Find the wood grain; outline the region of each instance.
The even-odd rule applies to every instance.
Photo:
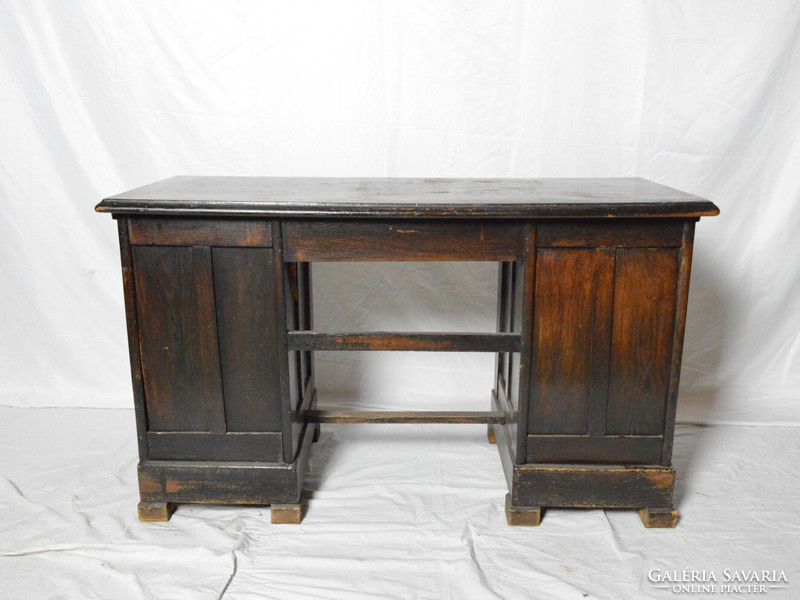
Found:
[[[666,220],[662,219],[574,219],[539,225],[537,233],[537,247],[681,247],[683,221],[675,219]]]
[[[505,413],[496,411],[346,411],[306,410],[301,413],[301,418],[308,423],[345,423],[354,424],[377,423],[410,424],[422,424],[426,423],[441,424],[484,424],[505,423],[506,419]]]
[[[280,432],[256,433],[219,433],[197,432],[148,432],[147,438],[150,460],[224,461],[246,461],[279,462],[282,458],[282,437]]]
[[[635,508],[646,506],[671,506],[676,470],[662,467],[639,467],[592,465],[521,465],[514,470],[514,485],[512,491],[512,504],[521,506]]]
[[[659,464],[661,455],[663,436],[594,436],[560,435],[528,435],[528,462],[533,463],[561,463],[612,464],[641,464],[650,465]]]
[[[606,431],[610,434],[646,434],[655,435],[663,433],[673,345],[679,251],[674,249],[621,249],[617,251],[607,417]]]
[[[279,363],[281,359],[276,341],[278,337],[278,321],[273,301],[276,283],[273,271],[273,253],[271,249],[253,248],[212,248],[218,337],[227,432],[281,432],[281,407]]]
[[[705,199],[639,178],[505,179],[327,178],[252,177],[174,177],[107,198],[96,207],[99,212],[144,214],[309,217],[351,216],[419,218],[434,217],[454,218],[471,217],[507,218],[625,217],[670,216],[698,217],[718,214],[717,206]]]
[[[536,261],[536,293],[533,332],[533,360],[529,414],[528,433],[545,434],[583,434],[588,432],[589,406],[591,383],[591,359],[595,289],[595,265],[597,253],[590,249],[540,249]]]
[[[502,261],[514,260],[523,254],[518,224],[497,221],[459,222],[422,220],[412,223],[395,219],[351,220],[330,220],[285,221],[283,227],[284,261],[417,261],[421,260]]]
[[[462,333],[440,332],[369,332],[347,333],[324,333],[308,331],[288,331],[288,341],[290,350],[311,351],[387,351],[466,352],[519,352],[521,343],[521,333]]]
[[[199,431],[226,432],[217,332],[210,247],[133,246],[140,348],[149,431]]]
[[[142,217],[130,219],[130,242],[135,245],[211,246],[264,247],[271,247],[272,243],[270,221],[261,219],[244,220],[236,219],[199,220],[188,218],[163,218]]]

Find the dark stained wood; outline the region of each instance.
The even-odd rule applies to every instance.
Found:
[[[654,508],[648,507],[639,509],[638,513],[645,527],[650,528],[676,528],[679,518],[678,511],[671,506]]]
[[[296,381],[289,352],[286,332],[290,328],[295,328],[292,292],[287,293],[289,278],[288,269],[283,256],[282,229],[280,221],[274,220],[272,226],[272,236],[274,241],[273,262],[273,276],[276,283],[271,299],[273,303],[278,330],[273,342],[276,347],[276,354],[280,357],[278,375],[279,373],[278,387],[281,400],[281,430],[283,434],[283,459],[287,464],[294,461],[301,439],[300,430],[301,424],[296,417],[294,401],[292,380]]]
[[[506,427],[512,439],[516,439],[518,423],[514,421],[519,419],[520,397],[519,391],[520,385],[520,353],[508,353],[507,378],[505,382],[505,396],[500,395],[508,402],[502,404],[503,409],[507,411],[508,418]],[[510,262],[509,285],[508,331],[523,333],[522,325],[523,319],[523,278],[521,274],[523,261]]]
[[[313,314],[311,294],[311,267],[310,263],[297,263],[298,283],[298,329],[309,331],[313,330]],[[300,389],[304,391],[303,402],[305,402],[305,391],[309,383],[313,376],[313,351],[300,352],[300,367],[298,372],[300,384]]]
[[[667,405],[665,413],[664,440],[661,464],[667,466],[671,464],[676,414],[682,358],[683,344],[686,320],[694,234],[695,221],[687,220],[683,227],[683,242],[679,260],[679,269],[676,293],[675,321],[670,370],[669,389],[667,397]]]
[[[278,462],[282,460],[282,436],[280,432],[257,433],[218,433],[196,432],[148,432],[147,437],[150,460],[228,461],[249,461]]]
[[[611,248],[599,248],[594,250],[594,277],[593,284],[594,300],[591,341],[588,428],[589,434],[593,436],[606,436],[606,420],[612,320],[614,290],[615,250]],[[647,462],[641,460],[639,455],[631,455],[629,462]]]
[[[151,461],[141,462],[138,467],[140,496],[142,502],[153,502],[245,504],[292,504],[300,501],[307,462],[312,442],[313,432],[309,430],[308,434],[302,437],[295,461],[270,463],[265,462]]]
[[[323,423],[487,423],[490,441],[496,441],[510,492],[505,510],[510,524],[537,524],[546,506],[637,507],[646,526],[674,526],[678,517],[671,504],[675,473],[670,465],[694,226],[698,217],[719,212],[711,202],[640,179],[547,180],[441,180],[262,178],[174,178],[104,200],[97,208],[118,218],[140,456],[139,479],[142,518],[166,520],[175,502],[271,504],[274,522],[298,522],[302,516],[301,494],[307,454]],[[316,260],[499,260],[497,333],[317,332],[313,330],[310,263]],[[342,412],[317,410],[313,371],[314,350],[497,351],[496,383],[489,412]]]
[[[508,433],[516,442],[514,449],[514,463],[521,464],[527,462],[526,454],[527,448],[525,440],[527,433],[529,414],[529,400],[532,381],[532,357],[535,346],[533,338],[533,321],[536,308],[535,298],[536,290],[536,227],[530,222],[525,224],[524,236],[525,250],[522,261],[516,262],[514,280],[514,305],[512,311],[512,330],[522,332],[522,345],[520,353],[513,353],[511,364],[512,371],[511,402],[517,413],[511,415]],[[516,376],[518,385],[513,385]]]
[[[663,440],[662,436],[594,436],[546,435],[528,435],[528,463],[576,463],[599,464],[659,464]]]
[[[158,502],[140,502],[138,505],[138,519],[144,522],[165,522],[169,520],[176,507],[174,503]]]
[[[130,242],[135,245],[211,246],[272,247],[271,230],[271,221],[260,219],[245,220],[235,219],[200,220],[191,218],[175,219],[141,217],[130,220]]]
[[[510,437],[507,425],[499,424],[489,424],[489,426],[495,434],[496,445],[499,453],[508,490],[512,491],[515,484],[513,476],[517,466],[514,462],[514,454],[512,446],[516,440]],[[491,394],[491,403],[490,405],[493,410],[501,410],[501,404],[494,389]]]
[[[382,332],[334,333],[323,333],[307,331],[290,331],[287,336],[290,350],[311,351],[362,351],[366,350],[379,351],[416,351],[481,352],[520,352],[521,333],[439,333],[422,332],[404,333]]]
[[[682,240],[682,221],[677,219],[637,219],[593,220],[582,219],[556,222],[538,225],[537,246],[542,247],[680,247]]]
[[[433,260],[508,261],[520,257],[523,252],[518,224],[501,221],[458,222],[435,220],[421,220],[410,223],[404,220],[369,219],[344,221],[332,219],[326,220],[284,221],[283,229],[284,261],[408,261]]]
[[[542,512],[541,507],[537,506],[533,507],[524,507],[511,505],[511,494],[506,494],[505,501],[505,510],[507,522],[509,526],[539,526],[541,522]]]
[[[510,269],[511,262],[502,262],[498,264],[497,305],[496,328],[498,333],[505,333],[509,332],[509,323],[510,317],[509,312],[510,302],[509,300],[510,296],[507,285],[508,273]],[[496,356],[495,365],[495,386],[506,386],[505,381],[507,381],[507,371],[510,358],[509,353],[505,352],[498,352]]]
[[[199,431],[222,432],[226,431],[219,358],[210,247],[197,247],[134,246],[133,251],[140,347],[149,431]]]
[[[501,408],[508,414],[515,412],[513,406],[505,391],[506,387],[502,378],[500,382],[502,384],[495,390],[493,390],[493,403],[496,401]]]
[[[240,463],[185,461],[168,462],[164,461],[150,461],[140,465],[140,494],[143,501],[167,501],[179,503],[205,502],[231,504],[254,504],[295,503],[299,501],[301,492],[297,484],[298,475],[293,464],[279,463]],[[142,478],[147,478],[156,483],[152,486],[142,485]]]
[[[148,460],[146,439],[147,423],[146,404],[145,399],[142,372],[142,367],[139,343],[139,329],[136,302],[136,294],[132,250],[129,242],[128,229],[128,219],[124,217],[119,217],[117,222],[120,250],[127,330],[135,415],[137,428],[138,455],[140,461]]]
[[[673,345],[679,251],[674,249],[617,249],[607,419],[606,431],[610,434],[631,435],[635,434],[656,435],[663,433]]]
[[[514,485],[511,493],[513,506],[570,507],[639,508],[643,506],[668,506],[672,504],[675,470],[662,467],[637,467],[602,465],[516,465],[514,472]]]
[[[279,366],[281,358],[275,340],[279,337],[276,310],[273,299],[277,285],[273,274],[273,253],[271,249],[253,248],[214,248],[212,252],[217,315],[218,338],[227,431],[234,432],[278,432],[282,430],[280,389],[277,383],[280,377]]]
[[[439,424],[481,424],[504,423],[506,419],[505,412],[490,411],[486,412],[476,411],[345,411],[307,410],[300,415],[307,423],[341,423],[354,424],[377,423],[412,424],[432,423]]]
[[[459,218],[464,217],[518,218],[617,217],[680,216],[685,217],[713,216],[719,212],[714,204],[702,198],[639,178],[531,179],[420,179],[398,178],[297,178],[275,177],[174,177],[104,199],[97,207],[98,212],[205,216],[218,215],[242,216],[325,217],[344,215],[350,217],[377,216],[406,218],[427,217]]]
[[[536,260],[536,276],[537,280],[533,332],[533,367],[529,411],[528,434],[584,434],[588,432],[589,405],[591,386],[591,359],[595,297],[595,269],[599,253],[592,249],[540,249]]]

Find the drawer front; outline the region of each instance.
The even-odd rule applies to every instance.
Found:
[[[684,220],[670,219],[611,219],[597,220],[591,219],[579,220],[575,219],[548,224],[540,224],[537,228],[537,246],[542,248],[553,247],[577,247],[600,248],[604,247],[631,248],[681,247],[682,243]]]
[[[524,225],[518,222],[486,221],[396,220],[377,219],[363,220],[287,221],[283,222],[284,257],[286,261],[418,261],[422,260],[509,261],[521,258],[524,252]]]
[[[150,217],[131,219],[129,223],[130,244],[135,245],[198,246],[272,247],[271,221],[260,219],[219,219],[165,218]]]

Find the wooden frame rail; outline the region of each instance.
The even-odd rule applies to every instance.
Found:
[[[491,411],[343,411],[305,410],[300,413],[302,420],[307,423],[345,423],[349,424],[364,423],[392,423],[403,424],[407,423],[456,424],[504,424],[507,418],[503,412]]]
[[[345,333],[323,333],[311,331],[288,331],[288,346],[291,351],[330,351],[334,350],[369,351],[434,351],[457,352],[517,352],[521,350],[522,337],[521,333],[438,333],[424,332],[402,333],[381,332]]]

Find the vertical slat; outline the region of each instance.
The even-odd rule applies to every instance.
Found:
[[[663,433],[669,385],[675,323],[676,292],[679,261],[679,249],[621,248],[617,249],[607,423],[607,434],[656,435]]]
[[[535,304],[536,276],[536,227],[529,221],[524,228],[524,256],[521,267],[522,273],[521,321],[519,325],[522,335],[522,347],[519,356],[519,369],[518,420],[513,434],[516,439],[516,445],[514,461],[518,464],[524,464],[527,460],[527,440],[531,386],[532,353],[534,345],[533,338],[533,323]]]
[[[222,432],[226,430],[224,412],[216,322],[211,255],[210,247],[134,246],[133,254],[141,359],[149,429],[153,431],[197,431]]]
[[[274,306],[270,299],[275,292],[276,282],[273,273],[272,250],[263,248],[214,248],[212,253],[214,270],[214,282],[217,310],[217,323],[227,430],[233,432],[281,432],[281,401],[279,383],[279,356],[276,342],[277,332]]]
[[[670,366],[670,374],[669,387],[665,417],[664,438],[661,464],[667,466],[671,465],[677,402],[678,396],[684,336],[686,320],[695,224],[695,220],[688,220],[683,223],[683,238],[681,251],[676,296],[674,333]]]
[[[308,330],[307,313],[307,299],[305,286],[306,280],[305,268],[308,263],[297,263],[298,297],[297,301],[298,311],[298,329],[302,331]],[[310,352],[304,351],[299,354],[299,378],[301,397],[301,401],[303,400],[302,396],[307,382],[308,372],[307,356]]]
[[[613,304],[615,248],[596,248],[594,252],[594,270],[593,287],[594,303],[592,319],[592,332],[589,395],[589,435],[594,436],[605,436],[610,356],[610,340]]]
[[[505,312],[504,316],[505,322],[505,330],[509,332],[519,332],[519,327],[514,328],[513,317],[515,299],[514,287],[515,273],[517,262],[506,262],[505,264]],[[511,376],[512,360],[513,354],[506,352],[504,368],[505,394],[506,398],[511,398]]]
[[[286,265],[284,261],[281,224],[279,220],[274,220],[273,225],[272,237],[273,241],[273,271],[276,283],[275,292],[272,298],[275,308],[275,318],[277,334],[275,338],[279,361],[279,369],[281,400],[281,414],[283,441],[283,457],[285,462],[293,462],[298,439],[298,428],[294,408],[291,401],[290,386],[290,372],[288,342],[287,334],[289,327],[287,308],[286,286],[287,280]],[[287,301],[291,302],[291,295]]]
[[[138,452],[140,461],[145,461],[148,457],[147,438],[146,440],[147,422],[139,341],[139,333],[136,300],[133,259],[128,230],[129,219],[124,217],[115,217],[117,221],[120,249],[128,341],[135,414],[137,429]]]
[[[300,263],[292,262],[285,265],[286,270],[287,302],[287,324],[291,330],[301,330],[300,286],[299,282],[300,274]],[[290,389],[291,404],[293,412],[300,409],[303,386],[302,379],[302,352],[293,350],[287,333],[287,341],[289,349]]]
[[[304,267],[303,272],[303,283],[304,315],[304,325],[306,329],[313,330],[313,311],[311,262],[302,263]],[[305,353],[305,371],[302,389],[305,391],[307,388],[313,395],[313,387],[312,383],[314,374],[314,353],[310,351]],[[305,404],[307,399],[303,397],[303,403]]]
[[[504,332],[505,320],[504,321],[505,305],[504,282],[505,262],[498,262],[497,307],[497,332],[500,333]],[[504,368],[505,358],[505,352],[499,352],[496,354],[495,369],[495,387],[499,388],[503,380],[502,376]]]

